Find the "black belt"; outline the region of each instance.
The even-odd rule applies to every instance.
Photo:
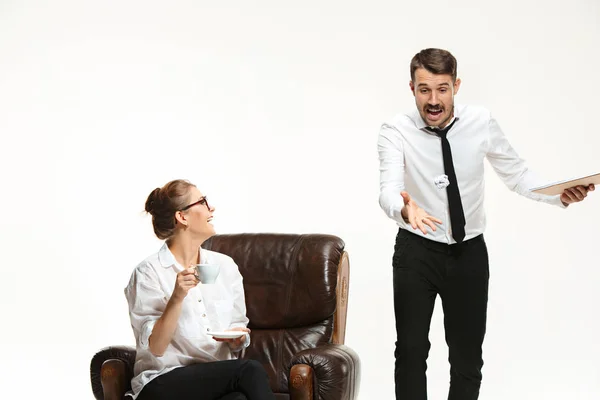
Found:
[[[450,254],[454,254],[458,251],[459,252],[463,249],[476,244],[484,242],[484,238],[483,233],[477,236],[459,243],[450,244],[434,241],[405,229],[400,228],[397,236],[404,236],[409,240],[418,242],[427,248],[433,251]]]

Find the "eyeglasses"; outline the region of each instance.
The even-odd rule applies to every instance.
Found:
[[[205,196],[198,200],[198,201],[188,205],[180,210],[181,211],[185,211],[194,206],[200,204],[204,204],[210,212],[211,210],[211,209],[207,201],[207,197]]]

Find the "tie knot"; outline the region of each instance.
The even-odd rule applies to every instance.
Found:
[[[457,120],[455,118],[452,122],[442,129],[442,128],[430,126],[424,128],[433,133],[434,133],[443,138],[445,138],[448,132]]]
[[[443,138],[447,136],[446,135],[450,127],[451,126],[444,127],[446,128],[441,129],[437,127],[426,127],[427,130]]]

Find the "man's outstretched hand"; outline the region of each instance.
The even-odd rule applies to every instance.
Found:
[[[406,191],[402,191],[401,195],[404,201],[404,206],[401,213],[404,219],[410,223],[413,229],[420,229],[426,236],[427,232],[426,226],[430,227],[434,232],[437,229],[435,224],[441,224],[442,221],[430,215],[417,205],[415,201],[411,199],[410,195]]]

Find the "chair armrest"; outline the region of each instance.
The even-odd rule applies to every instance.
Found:
[[[292,358],[289,384],[289,388],[292,400],[300,399],[305,400],[317,399],[328,400],[355,400],[358,396],[360,381],[360,360],[357,354],[350,348],[344,345],[334,344],[327,345],[301,351]]]
[[[90,367],[90,375],[92,390],[97,400],[121,400],[126,392],[131,388],[131,382],[136,354],[135,348],[126,346],[115,346],[105,348],[96,353],[92,359]]]

